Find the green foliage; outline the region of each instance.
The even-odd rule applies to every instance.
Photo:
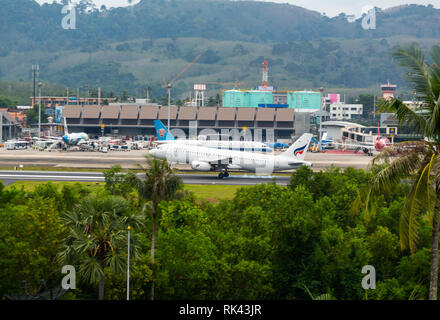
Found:
[[[4,96],[0,96],[0,108],[11,108],[16,107],[17,103],[17,102],[12,100],[11,98]]]
[[[56,260],[57,253],[61,248],[62,238],[65,234],[65,229],[60,220],[55,200],[41,197],[33,197],[26,201],[26,205],[10,205],[6,208],[0,208],[0,296],[12,293],[23,293],[21,289],[22,281],[26,281],[26,288],[28,293],[35,294],[41,290],[41,280],[45,280],[49,287],[58,286],[61,276],[61,267]]]
[[[104,171],[105,184],[105,188],[111,195],[127,197],[133,188],[127,180],[126,178],[126,174],[124,174],[121,165],[114,165],[109,169]]]
[[[40,109],[38,103],[34,105],[33,108],[26,111],[26,115],[28,123],[33,124],[35,124],[39,122],[39,115]],[[48,117],[46,114],[46,109],[42,103],[41,108],[41,123],[47,123],[47,119]]]
[[[417,109],[411,109],[398,98],[382,101],[381,110],[395,113],[400,124],[415,127],[425,139],[418,141],[400,143],[387,148],[374,158],[373,164],[382,163],[381,167],[372,177],[364,200],[367,205],[374,200],[384,192],[389,193],[391,189],[403,180],[410,180],[410,187],[407,198],[400,217],[400,243],[403,250],[409,247],[412,253],[416,251],[421,239],[420,235],[424,229],[426,219],[431,225],[432,230],[431,249],[431,258],[433,262],[431,266],[429,300],[437,300],[438,277],[438,237],[440,221],[440,193],[439,174],[440,156],[439,152],[440,144],[440,46],[433,46],[430,53],[433,62],[430,66],[426,61],[424,52],[417,44],[410,47],[396,49],[392,54],[398,65],[405,69],[405,76],[422,103]]]
[[[71,67],[66,68],[63,73],[57,74],[53,76],[52,81],[56,83],[61,83],[70,87],[80,87],[84,82],[94,86],[104,87],[107,90],[119,91],[122,88],[132,88],[136,83],[136,79],[133,74],[122,71],[121,65],[119,63],[111,62],[106,63],[98,62],[86,62],[88,63],[81,64]]]
[[[130,207],[124,198],[112,196],[107,196],[100,198],[89,197],[82,200],[70,211],[61,216],[63,222],[68,229],[68,235],[64,240],[63,250],[59,254],[59,260],[63,263],[79,266],[78,271],[83,281],[87,283],[96,284],[100,279],[100,286],[103,286],[104,269],[109,268],[116,273],[124,273],[126,270],[127,254],[127,227],[131,226],[135,230],[142,225],[142,218],[128,211]],[[131,254],[136,257],[138,250],[135,236],[133,236],[131,246]],[[104,288],[100,287],[100,298],[103,298],[101,294]]]
[[[289,186],[284,187],[271,183],[239,188],[232,200],[224,200],[216,204],[195,200],[195,196],[181,193],[180,184],[166,163],[150,160],[144,168],[147,179],[140,179],[132,173],[125,174],[116,166],[107,172],[107,191],[95,196],[87,196],[87,188],[76,186],[59,190],[52,184],[46,184],[33,191],[26,192],[13,188],[6,190],[0,185],[0,280],[2,294],[20,291],[21,280],[26,279],[34,291],[38,291],[40,279],[49,279],[54,286],[60,282],[60,261],[55,259],[57,254],[75,265],[82,279],[78,290],[70,292],[66,299],[96,299],[96,282],[102,277],[105,281],[105,299],[126,299],[126,276],[127,224],[132,226],[132,248],[130,278],[132,299],[149,299],[153,283],[156,299],[314,299],[318,300],[375,299],[426,299],[428,295],[430,264],[430,224],[428,220],[420,220],[420,242],[415,253],[399,249],[399,214],[406,200],[408,185],[401,184],[384,193],[376,202],[376,214],[368,218],[360,211],[352,210],[350,205],[368,184],[371,173],[351,168],[340,170],[332,167],[322,172],[314,172],[304,166],[293,173]],[[377,277],[377,289],[366,292],[361,288],[362,268],[366,265],[375,265]],[[121,192],[125,181],[136,187],[136,196]],[[156,241],[154,264],[151,256],[152,240]],[[156,239],[152,237],[153,231],[156,225]],[[121,193],[126,199],[111,194]],[[151,214],[142,215],[143,208]]]

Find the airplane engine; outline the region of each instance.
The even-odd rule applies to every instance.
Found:
[[[202,171],[211,171],[211,165],[205,162],[196,161],[192,161],[191,164],[191,166],[193,170]]]

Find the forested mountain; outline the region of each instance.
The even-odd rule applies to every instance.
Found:
[[[440,33],[440,10],[427,6],[412,5],[386,10],[377,9],[377,29],[363,30],[360,19],[351,23],[344,14],[332,18],[293,5],[248,1],[206,0],[144,0],[131,7],[110,9],[93,7],[85,0],[76,7],[76,30],[66,30],[61,27],[63,5],[58,3],[40,5],[33,0],[0,0],[0,79],[11,81],[30,81],[30,65],[40,63],[42,80],[73,88],[99,86],[119,94],[123,89],[137,95],[148,84],[157,96],[164,95],[159,86],[163,78],[170,79],[200,52],[203,57],[176,84],[176,93],[184,96],[189,94],[192,83],[203,81],[232,81],[236,76],[250,87],[259,84],[261,63],[264,58],[270,61],[271,83],[283,89],[315,88],[320,86],[353,88],[374,87],[388,79],[402,85],[400,73],[393,64],[388,53],[393,46],[417,41],[423,46],[429,47],[437,40]]]

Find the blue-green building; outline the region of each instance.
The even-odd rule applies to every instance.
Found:
[[[222,101],[223,101],[222,106],[225,107],[253,107],[255,108],[262,104],[266,105],[273,104],[273,95],[272,91],[245,90],[228,90],[224,91]]]
[[[287,92],[287,102],[290,108],[294,108],[301,112],[313,112],[321,109],[322,103],[321,93],[314,91],[297,91],[293,92]]]
[[[295,91],[287,92],[287,105],[280,105],[274,104],[274,95],[272,91],[246,90],[228,90],[223,92],[222,103],[222,107],[250,107],[254,108],[261,107],[281,107],[292,108],[300,112],[313,112],[321,109],[322,102],[321,93],[316,91]]]

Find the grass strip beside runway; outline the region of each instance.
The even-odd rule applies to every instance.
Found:
[[[216,203],[222,200],[229,200],[233,198],[237,190],[243,186],[233,185],[234,186],[226,185],[184,185],[185,190],[194,192],[197,199],[205,200],[214,203]],[[87,186],[93,193],[104,187],[104,183],[100,182],[75,182],[53,181],[52,184],[56,186],[59,190],[65,185],[69,185],[71,186],[77,183]],[[44,181],[18,181],[6,187],[6,189],[14,187],[18,189],[24,188],[24,190],[28,192],[32,191],[39,185],[49,183]]]

